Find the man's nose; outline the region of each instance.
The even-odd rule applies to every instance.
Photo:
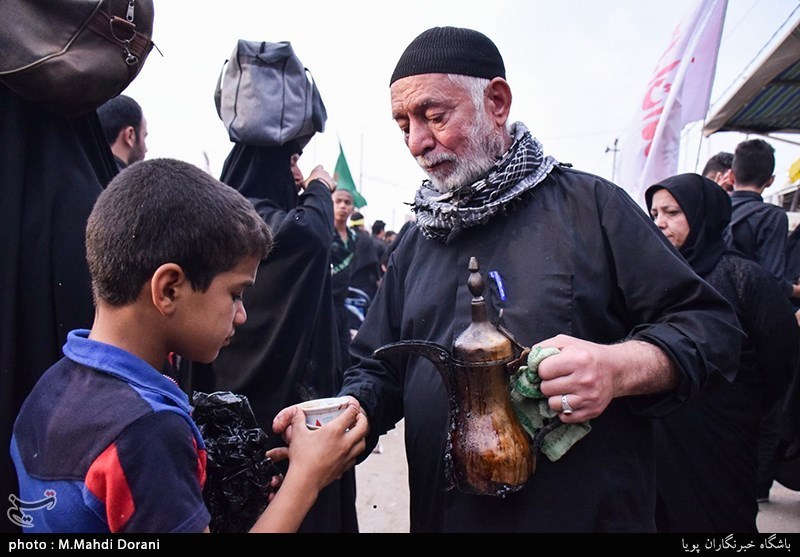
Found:
[[[409,125],[407,145],[412,156],[418,157],[423,155],[435,147],[436,141],[434,135],[426,125],[413,123]]]

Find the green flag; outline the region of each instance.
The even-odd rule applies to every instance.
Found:
[[[344,154],[341,144],[340,145],[340,153],[334,171],[334,179],[337,183],[337,189],[341,189],[349,192],[353,195],[355,208],[360,208],[367,205],[367,201],[357,190]]]

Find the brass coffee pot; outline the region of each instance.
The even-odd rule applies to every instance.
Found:
[[[449,423],[446,461],[449,479],[461,490],[469,493],[502,496],[521,489],[535,469],[535,457],[530,440],[514,413],[510,397],[510,378],[526,360],[529,350],[522,348],[489,320],[487,306],[483,297],[485,282],[480,273],[477,259],[473,256],[469,263],[470,276],[467,283],[473,298],[471,303],[472,317],[471,323],[456,339],[451,352],[439,344],[418,340],[401,341],[385,345],[374,352],[373,357],[383,359],[392,354],[411,353],[427,358],[435,365],[441,374],[449,395]]]

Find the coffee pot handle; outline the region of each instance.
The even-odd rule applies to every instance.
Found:
[[[453,372],[453,361],[452,356],[449,351],[442,346],[434,342],[418,340],[407,340],[391,343],[383,346],[377,349],[373,352],[372,357],[377,359],[384,360],[390,355],[395,354],[414,354],[426,358],[434,364],[442,377],[446,387],[449,391],[452,381],[451,377]]]

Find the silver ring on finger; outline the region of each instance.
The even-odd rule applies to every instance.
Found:
[[[573,408],[570,405],[568,401],[566,393],[565,395],[564,393],[561,397],[562,414],[569,415],[574,412]]]

